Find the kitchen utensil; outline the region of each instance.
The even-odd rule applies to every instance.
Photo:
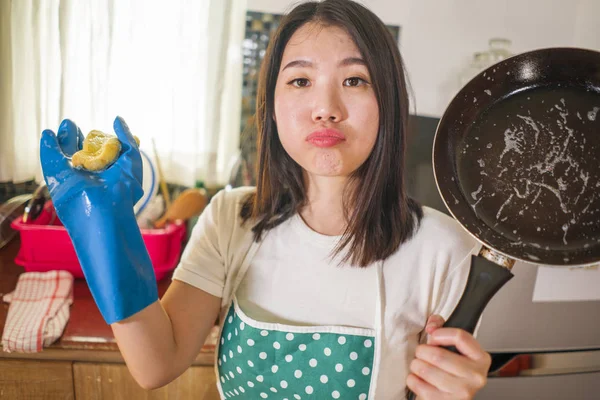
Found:
[[[152,229],[154,226],[154,222],[165,214],[164,200],[162,196],[155,196],[152,200],[148,205],[136,218],[138,225],[142,229]]]
[[[43,181],[34,192],[31,198],[25,207],[22,219],[23,223],[32,223],[40,215],[45,204],[49,196],[46,185],[44,181]]]
[[[161,164],[154,139],[152,139],[153,149],[156,160],[156,164],[158,169],[160,184],[161,193],[164,199],[165,203],[165,207],[168,209],[171,205],[171,201],[169,192],[166,183]]]
[[[42,223],[44,221],[52,221],[55,213],[49,201],[41,214],[34,224],[23,224],[21,218],[16,218],[11,225],[14,231],[20,233],[20,248],[15,260],[16,264],[22,266],[26,272],[44,272],[52,270],[67,270],[76,278],[83,278],[84,275],[71,240],[67,232],[58,219],[54,222]],[[141,229],[142,236],[149,256],[153,265],[155,277],[157,281],[161,280],[177,266],[186,232],[185,225],[171,224],[163,229]]]
[[[148,207],[150,203],[156,196],[158,192],[158,176],[156,170],[155,164],[151,157],[147,153],[140,149],[140,154],[142,159],[143,177],[142,187],[144,192],[142,196],[134,206],[134,211],[137,218],[140,214]]]
[[[192,217],[199,215],[206,206],[208,199],[206,191],[201,188],[192,188],[184,191],[176,198],[163,216],[153,224],[155,228],[163,228],[167,222],[178,220],[186,220]]]
[[[486,305],[498,290],[513,276],[510,270],[516,261],[551,266],[585,267],[600,263],[600,114],[600,52],[575,48],[548,48],[517,55],[492,66],[476,76],[452,100],[439,123],[433,145],[433,163],[436,182],[443,201],[454,218],[472,235],[484,245],[480,254],[472,257],[471,269],[463,296],[444,326],[463,328],[472,333]]]
[[[13,197],[12,197],[0,206],[0,249],[10,242],[16,235],[18,232],[11,228],[11,225],[14,220],[22,216],[26,206],[33,196],[32,194],[25,194]]]

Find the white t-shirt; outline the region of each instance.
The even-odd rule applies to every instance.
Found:
[[[255,320],[293,325],[336,325],[376,329],[377,277],[375,263],[367,269],[338,264],[341,256],[331,259],[331,253],[338,238],[322,235],[310,229],[299,216],[295,215],[265,235],[235,293],[242,310]],[[420,227],[414,236],[383,262],[382,275],[382,299],[383,323],[380,347],[380,360],[376,395],[376,399],[398,399],[404,396],[409,363],[414,357],[415,348],[424,338],[422,332],[428,317],[436,313],[447,319],[460,299],[466,283],[472,254],[477,254],[481,246],[453,219],[435,210],[424,207],[424,215]],[[242,225],[239,215],[242,199],[255,188],[239,188],[227,192],[223,191],[216,195],[197,222],[173,278],[188,283],[222,299],[223,313],[227,310],[233,295],[232,290],[240,268],[253,241],[251,224]]]

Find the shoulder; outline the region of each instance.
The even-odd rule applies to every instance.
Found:
[[[401,245],[395,257],[399,257],[404,260],[410,260],[419,264],[443,266],[449,268],[460,263],[466,257],[477,253],[481,246],[477,240],[472,236],[453,218],[437,210],[427,207],[423,207],[423,217],[418,228],[411,239]]]
[[[243,224],[240,214],[245,198],[254,191],[254,187],[241,187],[236,189],[221,190],[214,195],[196,223],[192,232],[190,243],[205,240],[208,236],[215,246],[221,247],[223,251],[230,249],[232,243],[243,241],[245,236],[251,236],[251,228],[250,224]]]
[[[217,214],[219,220],[232,222],[241,221],[240,212],[244,202],[246,200],[247,196],[255,192],[255,187],[245,186],[232,189],[225,189],[221,190],[212,198],[211,202],[212,212]]]
[[[472,236],[453,218],[437,210],[427,207],[423,207],[423,216],[419,228],[415,234],[415,239],[429,245],[431,244],[437,247],[448,248],[453,248],[457,247],[462,248],[466,247],[471,248],[477,244],[476,239]]]
[[[250,186],[244,186],[231,189],[222,189],[213,197],[213,201],[217,202],[222,206],[227,206],[232,207],[242,203],[246,198],[250,194],[255,192],[257,188]]]

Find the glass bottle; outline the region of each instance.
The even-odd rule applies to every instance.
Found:
[[[459,80],[460,86],[463,87],[464,86],[479,73],[491,65],[490,56],[489,52],[474,52],[473,56],[469,65],[464,69],[460,75]]]
[[[488,44],[489,44],[489,48],[488,52],[491,65],[501,61],[514,55],[513,54],[510,49],[512,42],[511,40],[504,38],[490,38]]]

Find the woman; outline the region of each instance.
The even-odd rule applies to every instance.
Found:
[[[81,146],[81,135],[72,121],[63,121],[57,136],[46,130],[42,136],[41,155],[45,178],[59,216],[70,234],[96,302],[111,327],[131,373],[141,386],[151,388],[165,385],[186,370],[197,355],[220,312],[222,329],[215,364],[221,398],[397,399],[404,396],[407,386],[423,399],[469,399],[485,384],[490,358],[471,335],[461,330],[441,327],[458,302],[468,274],[470,256],[480,248],[450,217],[420,206],[406,196],[403,176],[408,100],[403,66],[396,44],[382,22],[362,5],[346,0],[301,3],[284,18],[264,60],[258,97],[259,166],[257,187],[236,189],[216,195],[197,223],[166,295],[159,301],[150,263],[131,209],[140,196],[141,164],[138,149],[124,121],[118,117],[114,127],[124,149],[117,163],[98,175],[71,169],[66,158]],[[440,347],[454,345],[462,354],[454,354]]]

